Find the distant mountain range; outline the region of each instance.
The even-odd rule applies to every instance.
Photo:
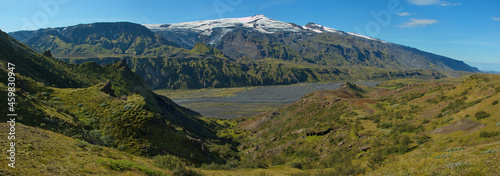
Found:
[[[353,33],[340,31],[335,29],[312,23],[302,26],[271,19],[263,15],[258,15],[250,17],[221,19],[171,24],[153,24],[141,25],[127,22],[82,24],[68,27],[40,29],[33,31],[19,31],[8,34],[39,52],[50,50],[55,57],[71,62],[77,63],[95,61],[101,64],[111,63],[124,58],[131,68],[154,88],[186,88],[225,87],[295,83],[300,82],[335,81],[348,79],[365,80],[378,80],[405,77],[438,78],[446,77],[436,71],[455,71],[478,72],[479,70],[460,61],[396,44]],[[370,70],[364,73],[359,73],[355,70]],[[431,70],[424,73],[422,69]]]
[[[481,72],[487,73],[496,74],[500,74],[500,71],[483,71]]]
[[[124,22],[118,23],[104,23],[82,24],[74,26],[42,29],[34,31],[22,31],[10,33],[11,36],[40,52],[44,50],[50,50],[53,54],[60,55],[84,55],[107,54],[147,55],[167,55],[171,53],[177,45],[160,36],[153,33],[143,26],[136,24]]]

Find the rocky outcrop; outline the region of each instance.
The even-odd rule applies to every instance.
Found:
[[[110,81],[106,81],[108,82],[104,83],[105,85],[99,90],[111,96],[116,97],[116,96],[113,89],[112,90],[112,85]]]

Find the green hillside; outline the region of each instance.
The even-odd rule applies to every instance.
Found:
[[[239,148],[243,164],[266,168],[271,166],[270,173],[277,167],[283,165],[304,170],[311,173],[322,170],[333,175],[385,175],[389,174],[406,175],[495,175],[500,173],[498,152],[500,148],[500,117],[496,110],[500,99],[500,75],[474,75],[473,76],[435,81],[396,80],[381,83],[379,88],[373,88],[347,83],[337,90],[317,91],[307,95],[297,102],[284,107],[275,109],[254,117],[231,120],[227,128],[219,131],[219,136],[230,136],[241,144]],[[229,171],[224,174],[235,173]]]
[[[53,28],[41,29],[33,32],[23,31],[13,34],[17,39],[39,52],[46,50],[50,50],[57,56],[63,55],[86,56],[93,56],[97,54],[116,54],[139,55],[170,55],[182,49],[175,48],[177,45],[153,33],[148,29],[141,25],[127,22],[119,22],[115,23],[103,23],[83,24],[61,28]]]
[[[77,139],[83,140],[93,144],[115,148],[128,153],[145,156],[151,156],[171,154],[178,156],[194,164],[209,162],[223,163],[224,159],[207,150],[207,146],[216,146],[224,143],[209,129],[210,125],[201,119],[199,114],[176,104],[166,97],[153,93],[142,79],[130,70],[126,64],[122,61],[109,65],[101,66],[93,62],[78,65],[70,64],[48,57],[43,56],[21,44],[2,32],[0,40],[1,48],[0,52],[2,66],[9,62],[16,64],[16,83],[19,87],[16,91],[16,111],[19,115],[17,119],[19,123],[49,130]],[[1,68],[2,89],[2,96],[7,95],[6,91],[7,71],[5,66]],[[1,104],[2,112],[7,109],[7,104]],[[1,121],[8,121],[5,115]]]
[[[156,89],[188,89],[211,88],[234,87],[269,85],[281,85],[292,84],[302,82],[326,82],[350,80],[384,80],[404,78],[431,79],[447,78],[445,74],[434,70],[416,69],[407,69],[393,70],[374,67],[362,66],[341,66],[337,67],[323,66],[312,64],[302,64],[291,61],[287,61],[269,58],[257,61],[247,60],[232,61],[226,58],[220,57],[193,55],[183,55],[178,57],[144,57],[140,58],[122,57],[110,57],[79,59],[63,58],[62,60],[72,63],[84,63],[90,61],[94,61],[100,64],[107,64],[113,61],[124,59],[133,71],[138,75],[146,80],[151,88]]]
[[[133,155],[114,149],[90,144],[86,142],[68,137],[63,135],[39,128],[17,124],[16,127],[18,141],[16,150],[19,151],[16,161],[15,170],[7,166],[8,160],[2,159],[0,162],[0,174],[3,175],[159,175],[173,175],[171,171],[156,167],[153,160],[146,158]],[[0,128],[7,129],[9,124],[4,123],[0,123]],[[0,148],[4,151],[8,150],[7,145],[2,145]],[[8,142],[6,138],[1,138],[2,144]]]

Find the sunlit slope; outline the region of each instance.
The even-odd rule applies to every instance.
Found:
[[[219,132],[223,135],[234,136],[236,140],[242,142],[241,149],[246,161],[262,163],[266,165],[286,165],[303,169],[332,168],[342,174],[391,174],[395,173],[425,175],[437,173],[450,174],[498,174],[498,157],[500,133],[500,117],[497,111],[500,98],[500,76],[483,74],[466,77],[433,81],[400,80],[383,82],[378,89],[347,83],[337,90],[317,91],[307,95],[297,102],[239,122],[235,132],[227,131]]]

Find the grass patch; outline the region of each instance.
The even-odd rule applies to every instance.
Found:
[[[119,171],[134,170],[138,170],[150,176],[161,176],[166,175],[161,171],[142,165],[132,161],[126,160],[117,160],[106,158],[99,158],[96,162],[107,167],[113,170]]]
[[[159,168],[171,170],[174,174],[174,175],[185,176],[183,175],[195,176],[199,176],[204,175],[200,173],[191,169],[187,168],[185,163],[179,158],[175,156],[171,155],[158,155],[153,158],[154,165]]]

